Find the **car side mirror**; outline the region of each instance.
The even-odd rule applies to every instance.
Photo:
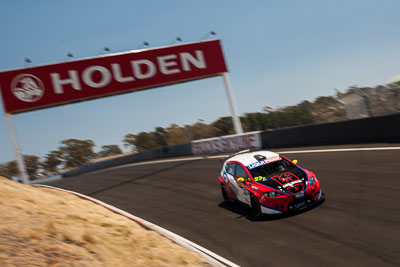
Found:
[[[298,164],[298,160],[293,160],[292,162],[297,165]]]

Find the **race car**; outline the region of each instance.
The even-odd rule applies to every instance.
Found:
[[[323,201],[325,197],[320,187],[320,183],[317,179],[314,173],[297,165],[297,160],[292,161],[282,155],[268,151],[259,151],[255,152],[245,152],[239,153],[227,159],[224,163],[219,178],[222,195],[225,202],[236,201],[249,206],[256,217],[266,214],[276,214],[289,213],[309,207]]]

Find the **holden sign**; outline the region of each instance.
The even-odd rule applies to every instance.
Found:
[[[10,71],[0,72],[0,85],[5,111],[11,114],[101,97],[146,89],[150,88],[223,74],[227,69],[219,40],[212,40],[187,44],[122,53],[55,64]]]

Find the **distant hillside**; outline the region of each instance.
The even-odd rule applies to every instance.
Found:
[[[339,92],[334,96],[326,96],[318,97],[315,101],[310,104],[311,113],[315,122],[331,122],[340,120],[361,118],[365,117],[387,115],[395,113],[400,111],[400,85],[398,85],[370,87],[363,87],[361,88],[353,86],[343,93]]]

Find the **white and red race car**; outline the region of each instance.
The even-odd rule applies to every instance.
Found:
[[[314,205],[323,201],[325,197],[320,188],[320,183],[313,172],[309,171],[298,166],[296,160],[292,161],[285,157],[276,153],[268,151],[259,151],[255,152],[239,153],[225,161],[219,177],[221,187],[222,195],[225,201],[231,201],[235,200],[251,207],[254,215],[258,217],[264,214],[276,214],[292,212]]]

